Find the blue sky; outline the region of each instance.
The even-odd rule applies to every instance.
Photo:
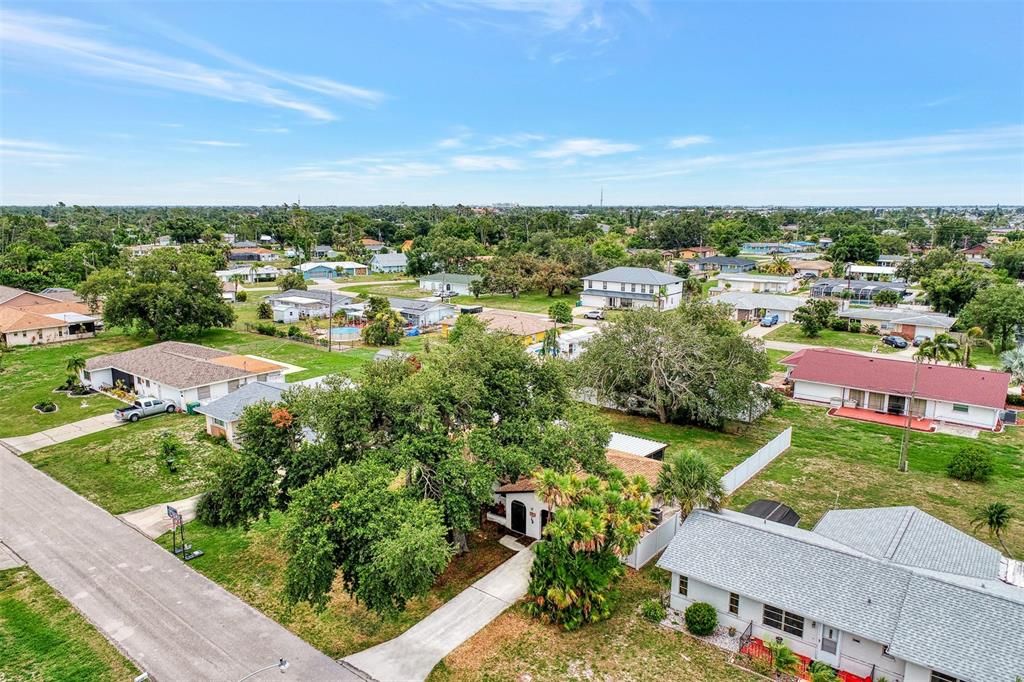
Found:
[[[597,204],[602,187],[606,204],[1024,204],[1024,3],[737,3],[462,0],[397,0],[377,3],[317,2],[4,3],[0,19],[0,199],[3,203],[156,204],[304,204],[452,203]]]

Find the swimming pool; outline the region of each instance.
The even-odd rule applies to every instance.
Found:
[[[349,326],[344,326],[340,327],[333,327],[330,331],[330,335],[333,340],[349,340],[359,338],[361,334],[361,328]]]

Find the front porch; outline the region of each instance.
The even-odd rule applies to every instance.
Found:
[[[895,414],[880,412],[870,409],[851,407],[833,407],[827,411],[829,415],[901,428],[905,428],[907,424],[907,416],[903,414]],[[910,428],[915,431],[932,432],[936,430],[937,426],[934,420],[911,416],[910,421]]]
[[[740,646],[739,653],[746,655],[753,659],[757,659],[769,664],[772,662],[772,654],[761,639],[752,637]],[[811,680],[809,669],[812,659],[794,652],[799,662],[795,674],[799,680]],[[848,671],[838,670],[837,678],[842,682],[873,682],[873,675],[859,676]]]

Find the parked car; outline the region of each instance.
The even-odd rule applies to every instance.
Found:
[[[602,310],[592,310],[584,313],[583,318],[587,319],[596,320],[604,320],[604,314]]]
[[[925,341],[930,337],[919,335],[914,337],[912,343],[914,347],[918,347]]]
[[[172,402],[155,398],[148,398],[144,397],[134,401],[131,405],[115,409],[114,414],[115,419],[119,421],[124,421],[137,422],[139,419],[161,413],[173,413],[177,411],[177,405]]]
[[[908,342],[902,337],[891,335],[883,336],[881,340],[883,344],[899,349],[904,349],[908,347]]]
[[[765,315],[761,320],[760,326],[765,327],[771,327],[779,323],[779,318],[778,314]]]

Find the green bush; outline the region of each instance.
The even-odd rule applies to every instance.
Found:
[[[567,324],[572,322],[572,308],[568,302],[564,301],[558,301],[549,307],[549,318],[560,324]]]
[[[879,335],[879,328],[876,326],[878,325],[868,324],[864,330],[865,333],[872,335]]]
[[[1008,405],[1019,406],[1024,406],[1024,395],[1010,394],[1007,397],[1006,402]]]
[[[299,327],[295,325],[288,326],[287,336],[291,338],[297,337],[302,333]]]
[[[34,409],[40,412],[45,413],[55,412],[57,409],[56,403],[51,400],[44,400],[34,405]]]
[[[271,323],[257,323],[252,326],[256,332],[262,335],[275,336],[277,332],[277,329],[275,325]]]
[[[827,664],[820,661],[813,661],[808,668],[810,675],[811,682],[837,682],[838,678],[834,669]]]
[[[947,465],[947,472],[949,476],[963,481],[983,482],[989,478],[993,470],[993,461],[991,455],[978,445],[968,445],[961,448],[951,459]]]
[[[833,318],[830,324],[831,329],[835,331],[849,331],[849,321],[845,318]]]
[[[853,333],[860,333],[862,328],[862,324],[860,320],[852,319],[849,322],[849,331]]]
[[[243,303],[247,301],[247,292],[244,290],[237,290],[235,296],[236,302]]]
[[[684,614],[687,628],[690,633],[699,636],[705,636],[713,633],[717,625],[717,613],[713,606],[705,602],[695,602],[688,607]]]
[[[667,616],[667,611],[664,605],[658,599],[650,598],[641,603],[641,613],[646,620],[655,623],[661,622]]]
[[[256,312],[258,319],[272,319],[273,315],[273,310],[271,305],[268,301],[263,301],[258,304]]]

